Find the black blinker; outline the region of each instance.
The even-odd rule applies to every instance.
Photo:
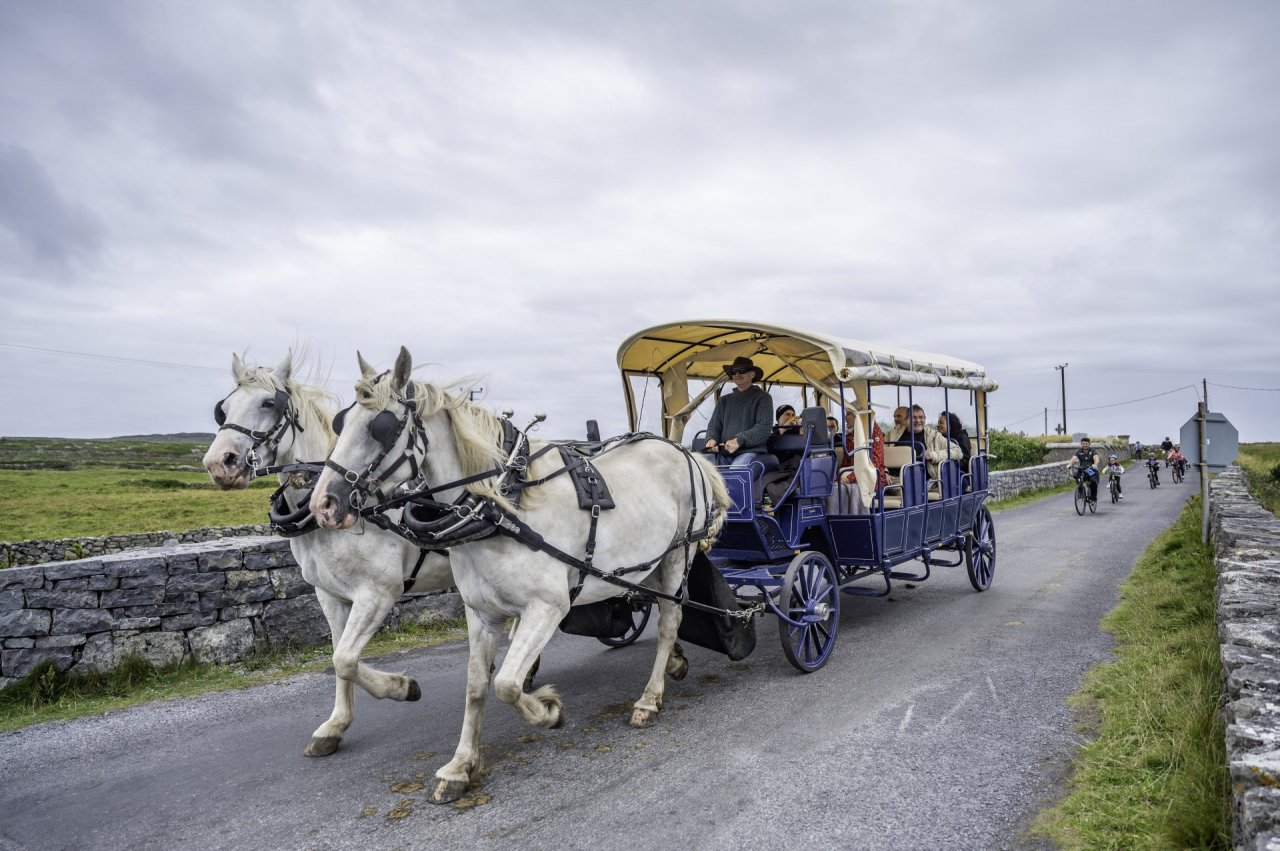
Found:
[[[381,411],[374,419],[370,427],[370,434],[384,449],[390,450],[394,444],[400,429],[400,422],[396,416],[389,411]]]
[[[341,436],[345,422],[345,417],[348,411],[355,406],[354,402],[350,406],[338,412],[333,421],[333,431],[336,434]]]
[[[224,399],[215,404],[214,409],[214,415],[215,423],[220,427],[224,425],[226,421],[226,415],[223,406]]]

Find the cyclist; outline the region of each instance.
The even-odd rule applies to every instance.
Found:
[[[1167,454],[1172,450],[1174,445],[1169,436],[1166,436],[1160,445],[1161,452]],[[1166,469],[1168,466],[1168,462],[1166,459],[1165,465]]]
[[[1179,475],[1185,475],[1186,457],[1180,452],[1180,444],[1175,444],[1166,457],[1166,466],[1173,465],[1177,468]]]
[[[1098,486],[1098,473],[1100,465],[1100,457],[1092,448],[1090,439],[1086,437],[1080,439],[1080,448],[1072,456],[1067,465],[1067,469],[1077,468],[1073,476],[1078,480],[1081,476],[1085,477],[1088,489],[1090,501],[1096,502]]]
[[[1124,468],[1119,462],[1116,454],[1109,454],[1107,465],[1104,471],[1116,481],[1116,491],[1119,499],[1123,499],[1123,495],[1121,491],[1120,477],[1124,472]]]
[[[1146,464],[1153,479],[1157,486],[1159,483],[1159,476],[1160,462],[1154,450],[1148,450],[1148,456]]]

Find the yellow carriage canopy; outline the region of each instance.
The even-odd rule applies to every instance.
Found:
[[[914,351],[781,326],[738,320],[699,319],[674,322],[648,328],[629,337],[618,350],[618,364],[622,374],[630,429],[638,428],[638,417],[630,379],[635,376],[656,377],[661,385],[664,431],[672,439],[679,439],[689,412],[718,387],[724,376],[723,365],[740,356],[748,357],[763,370],[765,383],[807,387],[837,403],[842,396],[841,385],[860,387],[859,397],[865,398],[865,387],[880,384],[944,388],[984,394],[998,387],[979,364],[944,355]],[[709,383],[702,392],[691,398],[689,380]]]

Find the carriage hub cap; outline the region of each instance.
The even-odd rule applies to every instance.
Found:
[[[827,620],[831,612],[831,607],[829,603],[825,602],[818,602],[813,608],[813,613],[815,617],[821,620]]]

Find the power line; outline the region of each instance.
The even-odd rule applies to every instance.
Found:
[[[1263,392],[1280,392],[1280,388],[1265,388],[1245,387],[1221,384],[1209,382],[1210,386],[1232,389],[1241,390]]]
[[[28,351],[94,360],[140,364],[220,373],[224,373],[225,369],[159,361],[54,349],[0,342],[0,348]]]
[[[1164,392],[1122,402],[1113,403],[1105,405],[1072,409],[1077,412],[1103,409],[1131,404],[1171,394],[1187,389],[1191,389],[1196,392],[1196,385],[1184,385]],[[1199,395],[1197,391],[1197,399]]]

